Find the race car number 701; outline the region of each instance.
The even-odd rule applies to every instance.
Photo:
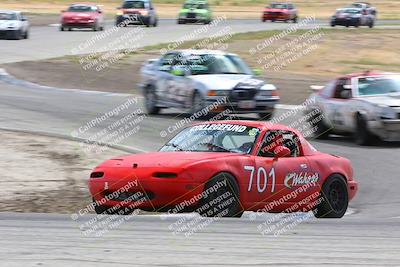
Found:
[[[269,176],[272,180],[271,193],[274,192],[275,188],[275,170],[273,167],[270,171],[267,177],[267,173],[266,171],[263,167],[259,167],[257,171],[257,189],[259,193],[260,193],[264,192],[267,188],[268,182],[268,178]],[[246,170],[251,171],[248,189],[249,193],[251,191],[252,187],[253,180],[255,168],[254,166],[244,166],[245,171]],[[261,189],[261,175],[263,178],[263,186]]]

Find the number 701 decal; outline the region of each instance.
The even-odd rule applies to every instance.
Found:
[[[257,188],[258,192],[262,193],[263,192],[267,189],[268,182],[268,178],[272,178],[272,184],[270,192],[274,192],[275,188],[275,170],[273,167],[268,174],[268,176],[266,171],[263,167],[259,167],[257,171]],[[255,167],[253,166],[244,166],[245,171],[246,170],[251,171],[249,181],[248,191],[250,192],[252,188],[253,180],[255,171]],[[261,188],[261,179],[263,179],[263,185]]]

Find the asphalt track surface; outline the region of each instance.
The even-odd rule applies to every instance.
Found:
[[[247,212],[242,219],[222,219],[214,222],[192,236],[174,235],[168,226],[188,215],[170,216],[138,216],[131,218],[122,225],[100,237],[84,236],[80,225],[90,220],[94,215],[81,216],[78,221],[72,220],[70,215],[0,213],[0,266],[69,266],[74,263],[83,266],[231,266],[322,265],[343,266],[347,265],[374,266],[398,266],[400,262],[400,186],[398,161],[400,153],[400,144],[386,143],[371,147],[361,147],[354,145],[350,138],[335,136],[325,141],[311,141],[314,146],[321,151],[347,157],[352,161],[355,177],[359,182],[359,193],[350,205],[350,212],[342,219],[319,220],[311,218],[277,236],[272,233],[262,235],[257,227],[273,215],[256,215]],[[119,120],[134,109],[142,108],[142,99],[127,95],[99,92],[88,92],[76,90],[59,90],[37,86],[12,79],[5,75],[0,75],[0,128],[34,132],[71,138],[81,126],[132,98],[138,102],[111,119]],[[142,121],[138,132],[122,141],[121,145],[137,151],[157,150],[174,132],[170,127],[186,116],[172,110],[158,116],[147,117]],[[83,138],[102,130],[105,125],[99,124],[87,131]],[[13,53],[24,57],[29,53],[22,48],[14,47]],[[289,110],[284,107],[277,112],[277,117]],[[243,118],[256,119],[250,115]],[[162,138],[163,130],[168,134]],[[299,113],[290,118],[295,120]]]
[[[95,45],[86,46],[87,41],[97,36],[99,36],[104,32],[94,32],[86,29],[69,32],[60,32],[57,26],[39,26],[31,27],[30,35],[30,39],[17,41],[13,40],[0,40],[0,63],[6,63],[30,60],[35,60],[51,58],[74,54],[86,54],[119,48],[128,49],[134,49],[149,45],[173,42],[183,39],[187,40],[204,38],[213,35],[232,34],[246,32],[266,30],[283,30],[296,24],[280,22],[274,23],[267,22],[263,23],[259,20],[250,19],[232,20],[218,20],[214,26],[210,26],[207,30],[201,31],[205,25],[177,25],[176,20],[168,19],[160,19],[159,27],[151,28],[132,26],[125,28],[118,28],[118,31],[113,31],[113,22],[108,21],[106,27],[107,36],[96,41]],[[376,28],[400,28],[400,23],[396,20],[378,20]],[[309,29],[318,25],[324,28],[331,28],[327,20],[317,20],[299,27],[299,29]],[[202,32],[193,36],[189,35],[197,29]],[[130,41],[122,38],[128,34]],[[117,42],[110,46],[114,40],[121,40],[121,42]],[[353,27],[348,30],[355,30]]]

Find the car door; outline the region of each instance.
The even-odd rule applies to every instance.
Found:
[[[271,131],[267,132],[262,143],[255,159],[255,163],[257,168],[257,178],[253,183],[252,188],[255,188],[259,194],[257,200],[272,211],[276,208],[290,208],[297,202],[302,199],[319,190],[318,182],[319,178],[319,174],[313,170],[307,157],[303,155],[302,148],[298,136],[293,132],[288,130]],[[290,154],[286,157],[276,158],[275,153],[277,148],[282,146],[290,149]]]
[[[155,88],[156,96],[158,100],[158,102],[163,103],[169,106],[170,99],[170,95],[169,94],[168,89],[173,81],[174,77],[171,73],[172,67],[176,58],[178,54],[175,52],[171,52],[166,54],[160,59],[158,68],[156,84]]]
[[[185,58],[183,54],[178,54],[171,68],[172,79],[168,80],[168,87],[167,89],[168,93],[169,101],[173,102],[180,107],[184,108],[188,106],[188,99],[193,95],[193,91],[191,79],[187,78],[190,73],[189,67]]]
[[[338,130],[344,130],[347,128],[346,123],[346,110],[344,109],[347,105],[351,98],[352,90],[351,81],[348,77],[344,77],[336,80],[335,86],[331,96],[327,100],[325,106],[325,114],[326,118],[325,119],[329,120],[333,127]]]

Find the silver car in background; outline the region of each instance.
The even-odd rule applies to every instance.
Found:
[[[10,39],[14,39],[18,40],[23,38],[24,39],[28,39],[29,35],[29,24],[28,20],[24,17],[20,11],[0,10],[0,38]]]
[[[378,73],[367,72],[359,74],[353,74],[341,77],[329,83],[324,87],[312,86],[316,92],[312,95],[308,102],[313,104],[309,105],[305,113],[309,115],[309,120],[316,129],[316,137],[326,137],[331,133],[350,133],[354,134],[355,141],[361,145],[369,145],[373,143],[376,138],[387,141],[400,141],[400,74]]]
[[[217,102],[218,106],[208,112],[215,113],[229,109],[231,114],[256,113],[263,119],[269,119],[272,115],[276,104],[280,99],[275,86],[255,77],[258,71],[251,70],[237,55],[221,51],[207,50],[181,50],[168,52],[158,59],[149,60],[145,62],[141,70],[142,81],[140,85],[145,96],[146,106],[149,114],[157,114],[162,108],[177,108],[193,114]]]

